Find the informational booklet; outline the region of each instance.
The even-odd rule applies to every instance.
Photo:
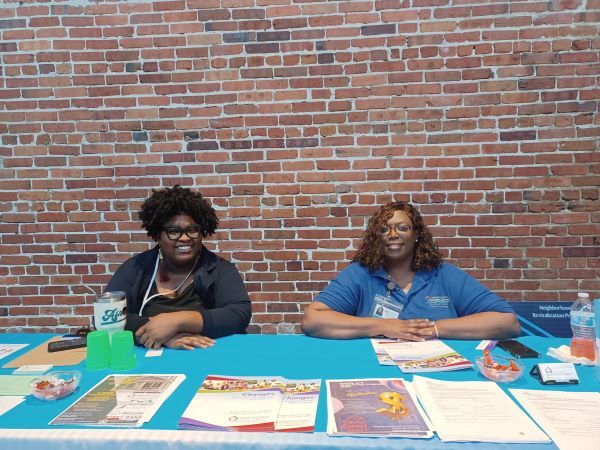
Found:
[[[509,389],[510,393],[514,396],[529,414],[544,430],[561,450],[579,450],[600,448],[600,392],[584,392],[537,390]]]
[[[185,375],[147,374],[139,375],[110,375],[106,377],[58,416],[50,422],[50,425],[94,425],[124,427],[138,427],[150,420],[163,403],[179,385],[185,379]]]
[[[432,427],[421,409],[411,388],[409,383],[401,379],[351,379],[347,380],[327,380],[328,427],[327,432],[331,435],[430,438],[432,434]]]
[[[434,380],[419,376],[414,376],[413,385],[421,402],[439,437],[443,442],[466,441],[510,443],[540,443],[551,442],[548,437],[510,398],[496,383],[487,381],[462,381],[458,382]]]
[[[249,377],[208,375],[179,420],[178,427],[182,429],[233,431],[276,431],[313,432],[319,398],[321,379],[287,380],[280,376],[260,377]]]
[[[402,342],[396,339],[382,338],[372,338],[370,340],[374,350],[377,358],[380,365],[397,365],[393,360],[388,354],[385,348],[388,345],[395,343]]]
[[[288,432],[313,432],[316,416],[320,391],[321,379],[311,379],[309,380],[286,380],[285,389],[274,427],[275,431]]]
[[[401,370],[406,373],[447,371],[465,369],[473,367],[472,363],[454,350],[442,341],[437,339],[433,340],[418,342],[401,342],[385,344],[383,347],[390,357]]]

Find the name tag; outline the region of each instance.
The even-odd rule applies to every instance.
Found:
[[[535,376],[543,384],[578,384],[579,380],[573,363],[541,363],[534,366],[531,371],[531,375]]]
[[[403,309],[403,305],[398,303],[394,303],[390,298],[379,294],[376,294],[373,300],[373,307],[371,313],[371,317],[382,318],[399,318],[400,314]]]

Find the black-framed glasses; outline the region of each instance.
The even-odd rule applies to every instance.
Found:
[[[400,224],[393,227],[385,226],[384,225],[379,232],[383,235],[388,235],[390,234],[393,229],[398,235],[408,233],[409,231],[414,229],[414,227],[412,226],[407,225],[403,224]]]
[[[177,227],[168,227],[163,229],[169,239],[175,241],[179,240],[182,236],[184,234],[189,238],[193,240],[197,239],[201,236],[201,232],[200,228],[196,226],[192,226],[184,229]]]

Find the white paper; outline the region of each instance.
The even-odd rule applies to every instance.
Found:
[[[482,350],[480,351],[486,350],[486,349],[491,351],[496,345],[498,341],[492,340],[483,340],[476,346],[475,350]]]
[[[13,371],[13,374],[17,375],[20,374],[43,374],[50,370],[54,366],[50,365],[23,365]]]
[[[0,344],[0,359],[1,359],[8,356],[13,353],[29,345],[30,344]]]
[[[428,340],[430,341],[414,342],[401,342],[386,344],[384,347],[389,356],[395,361],[406,361],[424,359],[448,353],[454,352],[455,351],[441,340]]]
[[[162,347],[158,349],[148,349],[146,352],[145,357],[161,357],[164,349],[164,347]]]
[[[600,448],[600,392],[580,392],[510,389],[511,393],[552,439],[561,450],[583,450]]]
[[[543,432],[510,398],[495,382],[473,381],[455,382],[434,380],[418,376],[414,376],[413,385],[434,427],[442,441],[467,441],[519,443],[551,442]]]
[[[0,396],[0,416],[12,409],[25,400],[25,396]]]

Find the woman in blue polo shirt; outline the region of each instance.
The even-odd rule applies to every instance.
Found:
[[[437,337],[452,339],[503,339],[518,336],[520,329],[517,319],[508,303],[459,268],[444,262],[421,215],[412,205],[402,202],[392,202],[381,207],[370,219],[361,244],[352,264],[342,271],[316,298],[306,309],[302,323],[303,332],[318,337],[341,339],[380,336],[418,341]]]

